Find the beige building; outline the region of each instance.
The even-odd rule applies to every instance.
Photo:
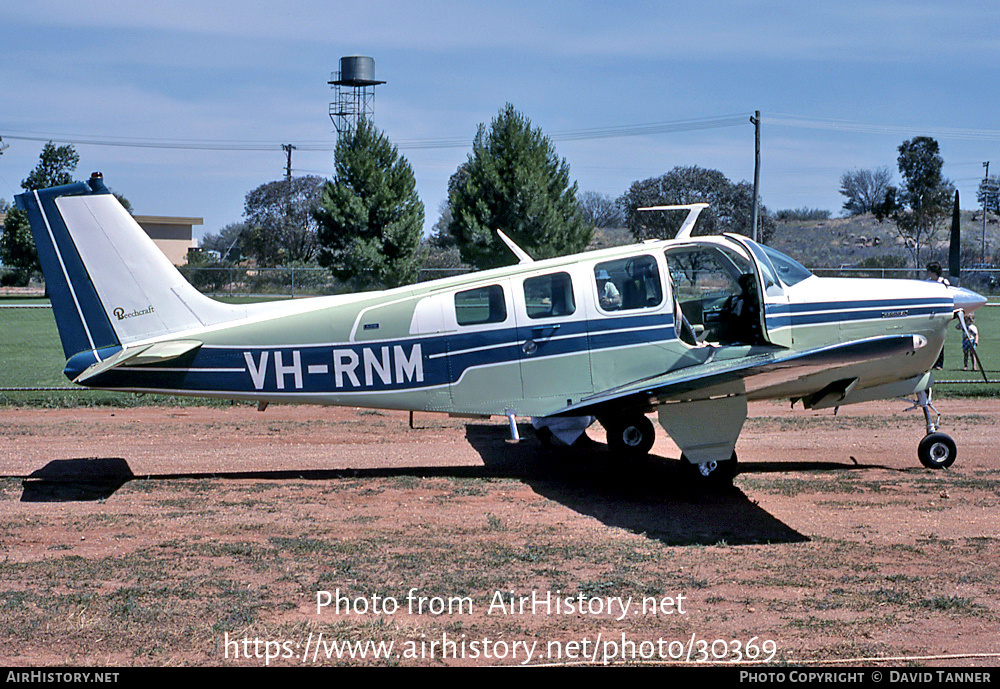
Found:
[[[197,242],[193,237],[193,226],[203,224],[203,218],[195,217],[147,216],[134,215],[134,219],[174,265],[178,266],[186,264],[188,248],[197,247]],[[0,227],[7,215],[0,212]]]
[[[186,263],[188,249],[197,247],[197,242],[193,237],[193,226],[203,224],[203,218],[193,217],[147,216],[134,215],[134,219],[174,265],[180,266]]]

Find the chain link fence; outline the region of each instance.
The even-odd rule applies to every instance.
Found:
[[[224,267],[194,267],[186,266],[179,269],[190,283],[203,293],[215,296],[306,296],[331,294],[345,291],[345,286],[331,275],[330,271],[322,268],[251,268],[234,266]]]
[[[813,268],[810,272],[821,277],[850,277],[900,279],[925,279],[925,271],[908,268]],[[988,268],[964,269],[959,280],[952,280],[952,283],[959,282],[961,286],[970,289],[986,294],[995,294],[1000,293],[1000,268]]]
[[[0,299],[0,393],[40,391],[82,391],[62,374],[65,359],[51,308],[47,300],[41,298],[44,294],[44,284],[34,281],[27,288],[5,289],[6,303]],[[294,268],[257,269],[233,267],[214,267],[202,268],[186,267],[181,269],[187,279],[204,293],[221,298],[284,298],[348,292],[347,286],[332,277],[326,269]],[[846,268],[817,268],[812,271],[819,276],[923,279],[923,273],[912,269]],[[961,285],[986,294],[996,294],[1000,285],[1000,269],[990,268],[963,273]],[[467,269],[428,269],[420,271],[418,282],[465,273]]]

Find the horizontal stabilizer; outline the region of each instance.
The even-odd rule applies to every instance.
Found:
[[[193,340],[159,342],[149,345],[143,345],[122,350],[113,356],[91,366],[78,376],[73,382],[82,384],[91,379],[114,368],[129,366],[138,366],[165,362],[176,359],[184,355],[195,351],[202,346],[202,342]]]

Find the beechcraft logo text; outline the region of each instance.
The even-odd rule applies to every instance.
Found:
[[[114,309],[113,314],[119,321],[153,313],[154,308],[151,304],[149,307],[143,310],[134,310],[131,312],[126,313],[125,309],[119,307]]]

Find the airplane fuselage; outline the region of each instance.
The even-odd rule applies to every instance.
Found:
[[[378,292],[254,304],[224,304],[207,298],[186,282],[96,176],[89,181],[20,195],[16,201],[28,214],[50,293],[71,380],[89,387],[274,402],[340,405],[508,417],[516,437],[516,416],[536,416],[536,423],[578,434],[596,416],[606,428],[611,449],[632,455],[648,453],[655,432],[646,414],[654,411],[689,463],[707,477],[721,464],[732,466],[749,399],[786,398],[817,408],[916,394],[927,416],[928,434],[919,451],[926,466],[946,467],[954,460],[954,443],[937,432],[925,394],[951,318],[986,302],[977,294],[932,282],[819,278],[782,253],[736,235],[691,237],[694,221],[705,204],[693,204],[677,238],[535,261],[514,244],[517,265]]]
[[[263,401],[344,405],[473,414],[503,414],[514,409],[518,415],[547,416],[594,393],[644,378],[705,363],[732,359],[779,347],[805,349],[898,333],[917,334],[927,339],[928,345],[887,369],[883,362],[864,367],[864,387],[921,375],[933,365],[955,306],[947,288],[932,282],[807,277],[767,301],[761,339],[692,345],[681,340],[675,326],[673,285],[661,278],[668,273],[667,253],[673,242],[663,241],[532,263],[364,295],[322,297],[282,303],[281,310],[267,304],[244,320],[170,335],[168,340],[189,339],[203,343],[195,352],[162,365],[150,364],[115,368],[86,382],[95,387],[201,395]],[[631,308],[602,306],[596,273],[598,265],[645,260],[660,278],[658,296],[652,290]],[[571,314],[550,314],[553,284],[573,298]],[[807,393],[791,383],[756,397],[793,397]],[[94,361],[86,356],[66,369],[73,379]],[[684,242],[690,247],[729,241],[716,239]]]

